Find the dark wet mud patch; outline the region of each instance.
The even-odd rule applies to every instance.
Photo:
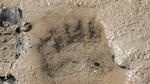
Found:
[[[63,10],[58,8],[58,9],[49,11],[46,16],[42,17],[39,21],[35,22],[35,24],[32,33],[36,38],[37,44],[36,43],[33,47],[37,48],[38,51],[41,56],[40,58],[41,60],[41,69],[42,71],[47,73],[48,76],[59,80],[59,78],[64,77],[73,76],[71,77],[79,79],[86,78],[94,78],[94,80],[99,81],[107,74],[111,73],[116,66],[115,65],[112,59],[112,51],[108,44],[105,33],[103,25],[100,22],[96,15],[96,11],[94,9],[78,8],[70,8],[72,9],[64,8]],[[87,81],[89,80],[84,80]]]

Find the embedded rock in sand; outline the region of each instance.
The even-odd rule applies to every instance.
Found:
[[[13,25],[18,25],[20,28],[21,24],[22,12],[22,10],[21,9],[15,6],[9,6],[11,7],[1,8],[0,11],[0,22],[8,22]]]

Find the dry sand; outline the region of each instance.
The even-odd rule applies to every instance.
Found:
[[[16,80],[8,84],[150,84],[150,38],[149,18],[150,12],[148,9],[150,8],[149,4],[150,4],[149,0],[83,0],[19,0],[0,0],[0,3],[6,6],[15,5],[19,7],[23,10],[23,22],[32,22],[32,30],[28,32],[17,33],[9,27],[0,29],[0,48],[0,78],[8,74],[12,74],[11,80],[14,76]],[[21,44],[17,46],[20,42]]]

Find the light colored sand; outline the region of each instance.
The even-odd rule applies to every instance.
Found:
[[[22,58],[16,61],[13,67],[10,71],[17,79],[16,84],[150,84],[149,80],[150,72],[149,62],[150,60],[150,38],[149,18],[150,13],[149,8],[150,0],[62,0],[11,0],[0,0],[0,2],[7,6],[8,5],[18,5],[24,12],[24,20],[29,21],[33,23],[33,30],[24,34],[31,39],[27,42],[31,42],[32,48],[27,48],[27,54]],[[95,37],[90,37],[92,33],[87,30],[92,26],[87,26],[88,21],[93,22],[94,26]],[[72,38],[71,43],[67,43],[70,38],[66,32],[66,24],[69,25],[68,31]],[[81,29],[75,29],[80,19],[82,21],[82,25]],[[93,63],[98,61],[101,65],[101,67],[95,67]],[[6,65],[8,66],[10,65],[5,63],[1,65],[3,65],[0,69],[5,68],[7,69]],[[114,61],[113,63],[112,55],[114,55]],[[123,65],[124,69],[119,67]],[[0,73],[2,73],[6,71],[1,71]],[[101,38],[98,37],[100,34]]]

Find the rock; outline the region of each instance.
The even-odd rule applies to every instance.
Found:
[[[8,76],[0,76],[0,84],[14,84],[15,79],[16,80],[14,76],[10,74],[6,75]]]
[[[2,84],[2,80],[0,78],[0,84]]]
[[[26,22],[26,24],[25,22],[21,28],[21,31],[27,32],[31,30],[32,28],[32,24],[30,22]]]
[[[2,8],[0,11],[0,22],[2,22],[7,23],[5,22],[9,23],[14,24],[12,25],[16,24],[20,26],[21,26],[22,10],[19,8],[14,6],[10,6],[12,7]]]

